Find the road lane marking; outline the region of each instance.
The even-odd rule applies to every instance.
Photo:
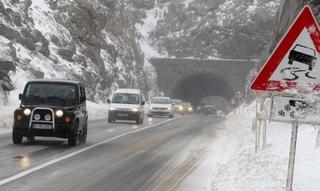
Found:
[[[125,136],[129,135],[134,134],[141,131],[157,126],[170,122],[177,119],[178,118],[173,118],[175,119],[170,119],[154,124],[144,127],[140,129],[133,130],[116,136],[111,138],[94,144],[63,156],[57,158],[37,166],[31,168],[27,170],[20,172],[17,174],[10,177],[5,178],[1,180],[0,181],[0,186],[11,182],[33,173],[42,169],[71,157],[75,156],[89,150],[99,146],[110,142]]]

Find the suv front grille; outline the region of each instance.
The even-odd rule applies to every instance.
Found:
[[[33,123],[51,124],[52,124],[53,130],[55,129],[54,113],[53,109],[49,108],[34,108],[32,111],[30,119],[29,128],[29,129],[31,128]],[[47,115],[51,116],[50,117],[49,121],[48,118],[46,121],[45,116]],[[36,119],[36,116],[38,116],[38,119]],[[40,119],[39,117],[40,115]]]

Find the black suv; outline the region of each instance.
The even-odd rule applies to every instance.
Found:
[[[27,83],[22,94],[18,95],[21,102],[20,107],[15,110],[14,115],[14,123],[12,135],[13,143],[16,144],[21,144],[24,135],[30,141],[34,141],[34,136],[52,137],[67,138],[69,145],[74,146],[79,143],[83,143],[86,141],[87,133],[87,126],[88,116],[86,108],[86,95],[84,85],[81,83],[76,81],[54,80],[34,80]]]

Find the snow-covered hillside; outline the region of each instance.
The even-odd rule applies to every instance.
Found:
[[[224,0],[174,0],[169,3],[163,1],[168,4],[167,9],[162,17],[158,22],[156,30],[152,34],[153,44],[157,47],[162,54],[174,57],[217,58],[241,58],[245,59],[252,58],[259,58],[262,52],[266,50],[272,35],[273,25],[280,0]]]
[[[21,89],[27,80],[37,78],[58,78],[79,80],[85,82],[88,88],[89,99],[93,101],[105,101],[110,92],[117,87],[138,87],[144,90],[144,93],[157,92],[156,79],[156,73],[148,61],[150,57],[165,57],[169,56],[184,57],[241,57],[254,57],[264,49],[270,35],[271,27],[279,0],[258,2],[254,0],[239,0],[235,1],[223,0],[208,1],[180,0],[167,1],[159,0],[115,1],[93,0],[68,0],[64,1],[36,0],[12,1],[6,0],[0,2],[0,63],[0,103],[5,104],[7,98],[12,90]],[[249,38],[253,43],[247,43]],[[265,15],[260,18],[256,15]],[[250,52],[251,48],[256,52]]]
[[[0,69],[1,73],[0,78],[0,94],[2,98],[0,102],[4,105],[6,94],[15,89],[21,89],[28,79],[47,78],[73,79],[82,81],[87,85],[89,99],[95,101],[105,101],[112,90],[118,87],[140,87],[144,90],[148,91],[144,70],[144,57],[136,38],[135,22],[127,12],[126,4],[121,1],[108,2],[101,0],[77,0],[59,1],[37,0],[13,1],[6,0],[0,2],[0,44],[1,48]]]

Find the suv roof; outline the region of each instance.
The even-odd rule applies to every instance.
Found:
[[[81,82],[77,81],[68,80],[52,79],[40,79],[36,80],[32,80],[27,83],[38,83],[36,82],[45,83],[62,83],[73,84],[77,85],[82,84]]]
[[[138,89],[132,89],[120,88],[122,89],[118,89],[113,93],[125,93],[136,94],[140,94],[141,91]]]

